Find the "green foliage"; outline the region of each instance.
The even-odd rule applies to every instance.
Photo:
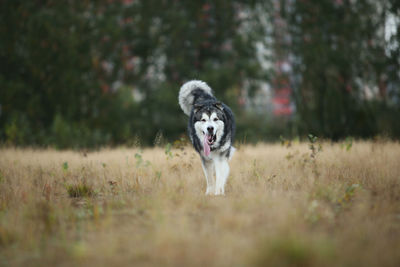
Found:
[[[172,150],[171,152],[172,147],[171,143],[167,143],[165,146],[164,152],[167,158],[168,159],[174,158],[173,157]]]
[[[393,96],[400,93],[399,88],[400,77],[398,73],[387,78],[392,69],[399,69],[399,61],[393,60],[393,55],[388,53],[389,48],[384,36],[385,32],[386,16],[391,12],[398,14],[398,5],[393,5],[394,1],[390,0],[380,1],[325,1],[286,1],[287,6],[284,13],[288,23],[288,28],[291,39],[290,51],[296,59],[293,63],[294,71],[299,78],[294,81],[294,99],[297,107],[299,132],[303,133],[312,131],[318,135],[337,140],[350,135],[364,137],[370,137],[383,132],[393,132],[394,127],[383,128],[380,121],[391,121],[392,125],[396,124],[394,119],[384,115],[383,110],[388,109],[398,117],[400,113],[398,106],[398,97]],[[381,109],[376,108],[376,104],[366,96],[368,90],[375,87],[378,92],[374,99],[381,104]],[[397,105],[390,104],[389,98],[396,99]],[[386,90],[391,90],[392,94],[386,96]]]
[[[67,171],[69,167],[68,162],[64,162],[62,166],[63,170],[66,171]]]
[[[247,114],[243,112],[236,115],[237,123],[237,132],[236,139],[241,143],[256,143],[261,141],[272,142],[279,140],[283,141],[280,137],[284,138],[288,137],[292,137],[296,135],[296,132],[294,128],[292,123],[286,119],[280,118],[271,118],[264,115],[259,115],[251,113]]]
[[[281,145],[287,147],[287,148],[291,146],[292,142],[292,141],[285,138],[281,135],[279,137]]]
[[[344,148],[347,150],[345,151],[350,151],[352,147],[353,143],[353,138],[351,137],[346,137],[346,138],[342,144],[341,145],[342,150]]]
[[[53,1],[47,0],[42,2],[6,1],[2,3],[0,19],[0,62],[0,106],[0,140],[13,145],[51,145],[61,149],[67,148],[96,147],[107,144],[134,143],[138,138],[146,145],[151,144],[160,130],[167,134],[168,139],[175,140],[185,131],[185,119],[177,103],[178,89],[184,81],[195,78],[203,79],[210,83],[218,96],[224,97],[226,91],[241,85],[244,79],[258,78],[262,76],[255,54],[254,46],[256,42],[263,42],[265,34],[262,26],[257,22],[260,18],[255,11],[264,6],[263,1],[221,0],[208,3],[201,1],[180,1],[170,2],[148,1],[135,1],[131,3],[124,1]],[[238,31],[245,24],[252,24],[252,31]],[[239,10],[247,10],[249,17],[238,16]]]
[[[109,141],[109,135],[105,134],[100,130],[94,129],[89,129],[85,124],[71,123],[66,121],[60,114],[56,114],[52,125],[51,132],[51,143],[57,148],[62,149],[69,148],[96,147]]]
[[[338,200],[338,204],[343,206],[344,205],[349,202],[353,199],[357,190],[362,189],[362,186],[359,184],[353,184],[349,186],[348,186],[345,191],[344,195]]]
[[[317,143],[318,137],[311,134],[308,134],[308,139],[310,143],[309,146],[311,152],[310,157],[313,159],[315,159],[317,155],[318,152],[322,151],[322,145],[320,144],[317,145]]]
[[[136,165],[137,169],[139,167],[146,167],[150,165],[151,165],[150,161],[146,160],[147,161],[144,161],[142,155],[142,151],[139,151],[137,154],[136,152],[134,156],[136,161]]]
[[[278,48],[293,56],[293,83],[296,114],[291,119],[271,118],[267,114],[255,115],[241,109],[237,100],[242,96],[244,83],[250,84],[249,95],[253,95],[256,82],[268,80],[269,75],[260,67],[256,46],[263,43],[269,49],[276,37],[268,25],[276,26],[272,19],[276,11],[272,1],[251,0],[183,1],[78,1],[20,1],[4,0],[0,10],[0,100],[0,143],[21,146],[35,145],[55,147],[61,149],[123,144],[137,145],[139,140],[144,145],[161,142],[160,133],[166,142],[178,139],[185,131],[186,118],[177,104],[177,94],[182,83],[190,79],[203,79],[213,87],[216,96],[231,106],[237,117],[238,132],[237,139],[241,142],[274,141],[281,136],[306,136],[310,131],[322,137],[340,139],[348,136],[369,137],[381,134],[393,137],[400,137],[400,127],[398,123],[400,93],[398,69],[400,30],[388,41],[383,37],[387,14],[399,14],[399,8],[394,0],[376,1],[281,1],[281,16],[286,21],[290,45]],[[378,97],[377,101],[365,100],[365,87],[388,91],[387,97]]]
[[[82,182],[82,183],[67,185],[66,184],[66,189],[69,196],[69,197],[74,198],[90,197],[95,195],[95,192],[93,188],[85,183]]]
[[[32,137],[31,136],[32,132],[29,121],[27,119],[25,115],[20,113],[14,113],[9,119],[7,123],[5,124],[4,128],[4,132],[6,140],[8,144],[25,145],[30,143],[32,141]]]

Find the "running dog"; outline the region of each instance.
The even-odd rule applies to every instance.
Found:
[[[188,133],[193,146],[200,156],[207,184],[206,195],[224,195],[225,191],[224,189],[229,173],[229,166],[228,162],[236,149],[232,146],[234,139],[236,129],[234,116],[230,108],[216,99],[213,95],[212,90],[205,82],[197,80],[192,80],[182,85],[179,92],[179,104],[185,114],[189,116],[188,129]],[[216,177],[214,180],[214,173]]]

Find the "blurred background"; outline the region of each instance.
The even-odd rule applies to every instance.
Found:
[[[383,136],[396,139],[400,138],[400,2],[396,0],[220,0],[213,1],[146,0],[103,0],[95,1],[73,0],[66,1],[46,0],[26,1],[2,0],[0,6],[0,142],[7,145],[28,146],[49,146],[59,148],[94,148],[106,145],[152,145],[175,140],[186,135],[187,118],[179,108],[177,99],[179,88],[186,80],[199,79],[206,81],[214,90],[216,96],[232,107],[237,119],[238,129],[237,142],[275,141],[281,138],[300,138],[310,133],[337,141],[346,137],[365,138]]]

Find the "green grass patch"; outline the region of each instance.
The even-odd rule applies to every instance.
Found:
[[[91,197],[96,195],[96,194],[93,188],[90,186],[84,183],[79,183],[81,184],[74,184],[65,186],[69,196],[69,197],[74,198],[87,197]]]

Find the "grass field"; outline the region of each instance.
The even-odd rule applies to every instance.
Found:
[[[106,149],[96,152],[83,152],[2,148],[0,152],[0,266],[400,266],[400,144],[395,142],[372,141],[368,142],[326,143],[260,144],[256,146],[241,145],[231,162],[231,172],[226,189],[226,195],[221,197],[205,196],[205,180],[198,157],[191,147],[143,149]]]

